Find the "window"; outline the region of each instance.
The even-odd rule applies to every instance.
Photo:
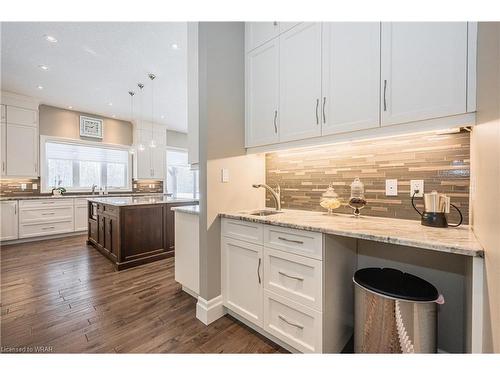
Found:
[[[56,187],[63,187],[70,191],[88,191],[96,184],[98,188],[107,186],[109,191],[124,190],[131,190],[130,169],[130,158],[128,150],[118,146],[98,145],[84,143],[50,139],[41,141],[44,154],[42,180],[42,189],[46,192]]]
[[[167,150],[167,192],[172,193],[174,198],[193,198],[197,199],[199,196],[199,192],[198,171],[191,170],[189,165],[187,152],[178,150]]]

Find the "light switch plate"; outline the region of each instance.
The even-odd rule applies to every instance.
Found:
[[[418,193],[415,194],[415,197],[423,197],[424,193],[424,180],[410,180],[410,196],[414,196],[413,195],[416,190],[418,190]]]
[[[229,170],[226,168],[222,168],[221,171],[221,182],[225,183],[229,182]]]
[[[386,188],[385,192],[386,196],[397,196],[398,194],[398,180],[396,179],[386,179]]]

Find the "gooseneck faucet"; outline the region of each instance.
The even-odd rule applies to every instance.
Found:
[[[262,187],[269,191],[273,197],[275,201],[276,211],[281,211],[280,189],[280,187],[278,184],[276,190],[272,189],[269,185],[265,184],[253,184],[252,186],[255,188],[260,188]]]

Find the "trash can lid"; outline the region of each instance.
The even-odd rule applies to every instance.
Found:
[[[414,301],[427,302],[435,301],[439,295],[437,289],[430,283],[414,275],[390,268],[364,268],[355,272],[354,277],[354,281],[361,286],[367,289],[383,295],[398,299]]]

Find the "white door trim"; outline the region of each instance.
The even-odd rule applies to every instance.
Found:
[[[216,297],[209,300],[208,301],[200,296],[198,296],[198,301],[196,307],[196,317],[206,325],[208,325],[217,320],[226,314],[223,306],[223,302],[222,295]]]

